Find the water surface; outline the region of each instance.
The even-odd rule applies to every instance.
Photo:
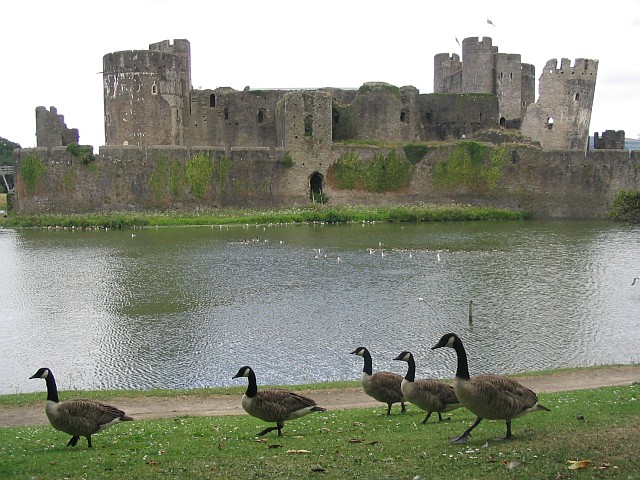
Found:
[[[0,230],[0,394],[42,390],[42,382],[27,380],[41,365],[53,369],[61,389],[120,389],[187,388],[243,384],[231,378],[242,364],[253,366],[260,384],[294,384],[359,378],[363,360],[348,353],[362,344],[371,350],[375,368],[404,372],[405,364],[391,360],[404,349],[414,352],[419,376],[452,377],[455,371],[454,351],[430,350],[444,332],[458,332],[468,349],[471,373],[515,373],[543,369],[618,363],[637,363],[640,359],[640,282],[630,285],[640,274],[640,226],[606,222],[536,221],[530,222],[465,222],[413,224],[287,225],[140,229],[133,231]],[[473,322],[468,320],[469,302],[473,301]]]

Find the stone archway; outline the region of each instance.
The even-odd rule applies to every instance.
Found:
[[[324,178],[322,174],[316,171],[309,176],[309,196],[314,203],[323,203],[323,190]]]

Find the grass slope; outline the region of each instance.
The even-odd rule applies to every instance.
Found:
[[[0,428],[0,479],[23,478],[109,478],[148,479],[166,478],[267,479],[273,478],[328,479],[361,478],[390,479],[467,479],[578,479],[637,478],[640,471],[638,433],[640,429],[640,385],[546,394],[539,398],[552,412],[537,412],[513,421],[514,440],[508,441],[494,440],[505,435],[505,422],[482,421],[466,445],[450,445],[447,438],[461,433],[475,418],[464,409],[452,413],[450,422],[438,423],[432,419],[422,426],[423,412],[410,405],[406,414],[384,415],[387,407],[330,411],[285,423],[283,438],[272,433],[257,440],[254,435],[265,426],[264,422],[248,416],[206,417],[183,417],[162,420],[129,422],[116,426],[93,437],[94,449],[88,449],[84,438],[75,448],[64,447],[70,436],[46,427]],[[590,460],[584,469],[572,470],[570,461]]]

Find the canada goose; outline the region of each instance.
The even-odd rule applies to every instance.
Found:
[[[457,370],[453,384],[455,392],[461,403],[465,407],[477,416],[475,421],[461,436],[451,439],[451,443],[464,443],[468,438],[471,432],[484,418],[492,420],[505,420],[507,429],[506,439],[512,438],[511,425],[512,419],[517,418],[524,414],[540,410],[551,411],[539,403],[535,393],[512,379],[499,375],[481,375],[470,378],[468,368],[468,363],[465,349],[459,337],[452,332],[444,335],[432,349],[447,347],[453,348],[457,355]]]
[[[257,434],[261,436],[274,430],[278,429],[278,436],[282,436],[282,429],[285,421],[302,417],[313,412],[322,412],[327,410],[317,405],[315,401],[310,398],[286,390],[274,389],[258,391],[257,386],[256,376],[252,368],[244,365],[233,378],[248,377],[248,387],[242,398],[241,405],[248,414],[267,422],[276,422],[276,427],[269,427]]]
[[[421,424],[426,424],[432,413],[437,412],[440,422],[444,421],[441,414],[447,412],[454,410],[462,406],[459,401],[454,391],[453,386],[444,382],[433,379],[415,379],[416,364],[412,353],[408,351],[403,351],[394,360],[404,361],[408,363],[408,367],[407,372],[401,384],[401,389],[406,400],[414,404],[423,410],[428,412]]]
[[[401,388],[403,377],[398,374],[386,371],[379,371],[374,374],[372,370],[372,359],[369,351],[364,347],[359,347],[350,353],[364,358],[364,367],[362,372],[361,381],[364,392],[371,397],[388,405],[387,415],[391,415],[390,414],[392,404],[401,402],[401,413],[406,412],[405,400]]]
[[[80,436],[86,437],[89,449],[92,447],[91,436],[120,421],[130,421],[134,419],[128,416],[122,411],[112,406],[98,401],[85,399],[75,399],[59,402],[58,392],[54,376],[49,368],[41,368],[29,379],[40,378],[46,380],[47,392],[47,400],[45,410],[47,417],[54,428],[73,436],[66,446],[76,446]]]

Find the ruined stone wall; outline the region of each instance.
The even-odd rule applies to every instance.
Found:
[[[229,88],[218,88],[214,90],[192,90],[190,112],[184,116],[185,123],[184,130],[184,144],[188,146],[207,145],[243,147],[272,147],[277,145],[276,134],[276,106],[285,91],[277,90],[251,90],[239,91]]]
[[[78,129],[69,129],[64,121],[64,116],[57,113],[57,109],[52,106],[49,111],[44,106],[38,106],[35,111],[36,117],[36,129],[37,147],[46,147],[65,146],[71,143],[79,143],[79,133]]]
[[[302,152],[263,148],[247,149],[219,148],[105,146],[89,165],[82,164],[63,147],[14,150],[16,174],[15,211],[20,214],[43,213],[70,213],[201,208],[206,207],[282,207],[309,202],[310,180],[315,174],[326,180],[329,168],[344,153],[355,155],[362,163],[373,162],[382,155],[388,155],[391,150],[373,147],[333,146],[326,154],[313,158]],[[460,160],[460,150],[465,148],[463,142],[428,149],[423,158],[412,165],[410,183],[407,188],[381,193],[339,188],[325,180],[322,189],[331,204],[394,205],[425,203],[449,205],[453,203],[520,209],[534,213],[534,218],[604,218],[614,196],[621,189],[640,190],[640,152],[597,150],[586,156],[581,152],[545,152],[535,147],[517,146],[487,147],[485,161],[490,173],[490,182],[479,169],[477,177],[461,178],[450,169]],[[20,169],[29,156],[37,156],[44,167],[44,175],[29,187]],[[403,162],[404,149],[395,150],[397,161]],[[204,179],[200,192],[194,187]],[[198,164],[196,158],[210,160]],[[477,145],[472,151],[483,150]],[[484,168],[481,163],[472,168]]]
[[[479,130],[498,127],[499,120],[498,101],[494,95],[474,94],[428,94],[420,96],[419,111],[423,112],[424,132],[421,141],[441,141],[449,139],[460,139],[464,136],[469,137]]]
[[[555,58],[547,62],[540,76],[539,83],[539,96],[537,102],[528,106],[523,121],[521,130],[523,134],[537,140],[545,150],[564,150],[569,149],[586,150],[589,138],[589,127],[594,96],[598,65],[598,60],[577,59],[572,67],[570,59],[562,59],[559,68]]]
[[[461,93],[462,84],[461,79],[462,63],[458,54],[449,55],[448,53],[443,53],[434,55],[434,93]],[[456,86],[451,84],[451,77],[456,73],[460,74],[457,77],[459,81]]]
[[[623,130],[616,131],[612,130],[607,130],[602,133],[602,137],[600,137],[598,132],[594,132],[594,149],[617,149],[621,150],[625,148],[625,131]]]

